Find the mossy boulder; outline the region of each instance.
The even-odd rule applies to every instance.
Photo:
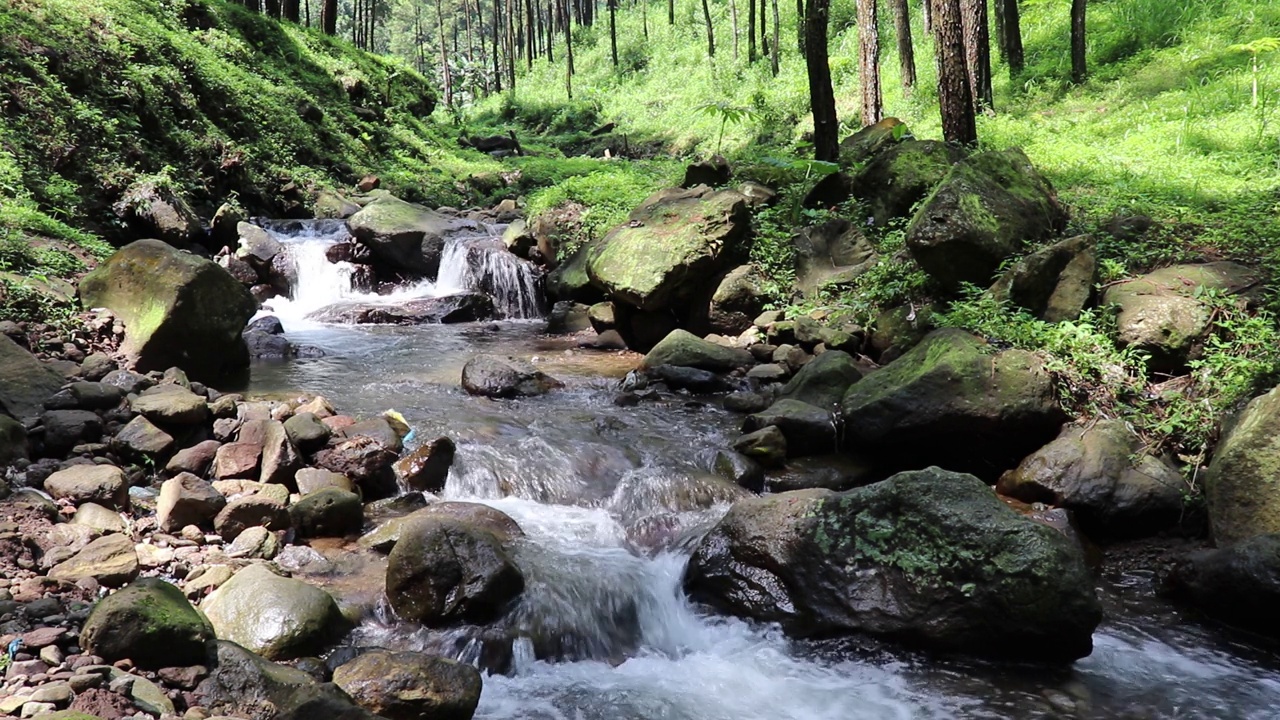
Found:
[[[754,364],[754,359],[749,352],[741,349],[731,348],[704,340],[684,330],[677,329],[672,331],[647,353],[643,361],[643,367],[651,369],[664,365],[693,368],[717,372],[726,372],[738,368]]]
[[[346,693],[331,683],[322,683],[303,670],[268,661],[233,642],[219,641],[209,659],[210,675],[198,685],[194,692],[195,700],[214,715],[235,717],[250,720],[273,720],[289,718],[331,718],[345,720],[376,720],[376,716],[360,709]]]
[[[992,479],[1056,436],[1065,418],[1055,396],[1054,383],[1037,355],[1021,350],[998,351],[979,338],[958,329],[935,330],[909,352],[851,386],[842,401],[843,433],[847,445],[859,455],[875,458],[895,469],[910,469],[932,464],[969,472]]]
[[[478,704],[482,688],[481,674],[472,666],[449,659],[413,652],[396,652],[374,649],[335,669],[333,677],[336,685],[349,694],[363,707],[389,720],[467,720],[472,717]]]
[[[85,308],[108,307],[125,324],[125,339],[121,349],[133,358],[139,371],[162,370],[175,366],[184,370],[193,380],[216,381],[244,370],[249,365],[248,351],[241,334],[257,306],[249,291],[217,264],[181,251],[157,240],[139,240],[122,248],[80,281],[79,294]]]
[[[726,273],[715,288],[708,304],[706,330],[732,337],[740,334],[752,326],[754,318],[760,314],[767,302],[764,287],[766,279],[758,267],[749,264],[736,267]],[[597,326],[597,332],[603,331]]]
[[[744,422],[743,431],[749,433],[775,426],[786,438],[786,451],[789,458],[833,452],[837,450],[836,415],[830,407],[819,407],[799,400],[783,398],[778,400],[761,412],[750,415]]]
[[[207,597],[201,604],[201,609],[212,624],[219,639],[232,641],[270,660],[283,660],[318,654],[344,634],[349,627],[332,596],[323,590],[300,581],[279,576],[262,565],[251,565],[241,570]]]
[[[1096,241],[1090,236],[1082,235],[1057,242],[1027,255],[1017,261],[997,279],[989,291],[997,300],[1010,302],[1049,322],[1071,321],[1077,319],[1092,299],[1097,279]]]
[[[751,217],[744,196],[734,190],[714,191],[702,186],[689,190],[662,190],[647,199],[631,213],[627,221],[611,230],[588,254],[586,269],[593,285],[614,300],[644,311],[685,310],[684,304],[701,294],[705,285],[720,272],[746,256]]]
[[[1185,368],[1187,362],[1199,356],[1210,329],[1212,309],[1204,294],[1208,291],[1240,297],[1246,304],[1256,301],[1261,289],[1261,275],[1255,270],[1237,263],[1225,262],[1170,266],[1109,287],[1103,295],[1103,304],[1114,307],[1117,312],[1116,328],[1118,345],[1148,352],[1151,370],[1174,371]]]
[[[369,249],[377,263],[392,270],[435,278],[438,272],[446,234],[453,228],[454,221],[432,210],[385,194],[370,202],[347,220],[350,233]]]
[[[180,589],[158,578],[142,578],[115,593],[104,598],[95,605],[81,631],[81,644],[87,652],[100,656],[109,663],[129,658],[136,667],[152,670],[167,667],[198,665],[206,662],[210,644],[215,638],[214,626],[192,606]]]
[[[907,247],[922,269],[948,289],[955,290],[965,282],[986,286],[1002,262],[1017,252],[1026,243],[1051,237],[1065,228],[1067,216],[1048,181],[1039,173],[1020,149],[979,153],[957,163],[914,215],[907,230]]]
[[[1280,386],[1249,402],[1219,442],[1205,475],[1205,491],[1212,536],[1217,545],[1224,546],[1261,535],[1280,533]]]
[[[784,399],[796,400],[829,410],[838,407],[849,387],[862,378],[862,373],[852,356],[845,352],[836,350],[828,350],[801,368],[786,384],[782,389],[779,396]]]
[[[152,181],[145,181],[132,185],[112,208],[116,214],[137,236],[158,238],[166,243],[181,248],[196,244],[208,244],[209,240],[198,217],[187,202],[166,184]]]
[[[840,493],[819,490],[799,491],[739,501],[698,546],[685,572],[684,587],[692,598],[727,613],[781,625],[796,636],[825,636],[864,632],[946,651],[1008,659],[1068,662],[1089,654],[1101,611],[1083,554],[1066,536],[1010,510],[983,482],[972,476],[932,468],[897,475],[878,483]]]
[[[870,159],[868,163],[851,178],[850,187],[852,195],[864,204],[873,223],[878,226],[885,226],[891,219],[909,216],[914,205],[928,196],[946,177],[954,164],[965,157],[964,151],[952,145],[937,141],[908,139],[885,149]]]
[[[580,246],[561,262],[546,276],[546,291],[550,297],[560,300],[566,300],[589,304],[602,300],[604,293],[593,285],[587,271],[587,263],[595,245],[588,243]]]
[[[886,117],[878,122],[864,127],[840,142],[839,149],[839,161],[843,167],[852,167],[863,164],[880,153],[911,137],[909,130],[900,119],[892,117]]]
[[[834,219],[800,230],[792,239],[795,251],[796,288],[805,296],[817,296],[822,290],[849,284],[876,264],[878,257],[873,246],[858,227],[849,221],[841,219]]]

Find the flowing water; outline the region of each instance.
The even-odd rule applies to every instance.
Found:
[[[424,439],[447,433],[459,445],[445,497],[488,503],[513,516],[527,532],[516,557],[527,577],[527,591],[506,625],[488,633],[473,628],[436,633],[396,621],[378,602],[383,559],[346,549],[337,576],[324,579],[335,593],[378,607],[350,639],[351,645],[430,650],[505,670],[488,674],[477,717],[495,720],[848,720],[890,718],[1280,718],[1280,657],[1195,623],[1153,597],[1150,577],[1112,577],[1099,584],[1108,611],[1091,656],[1066,669],[1014,667],[933,657],[864,640],[818,643],[792,641],[774,628],[716,616],[688,603],[679,589],[691,540],[723,513],[735,492],[705,478],[711,451],[733,439],[739,420],[709,402],[675,397],[623,409],[612,404],[616,384],[636,359],[577,350],[571,342],[545,337],[537,322],[406,327],[322,326],[287,308],[282,317],[291,339],[325,349],[326,357],[255,367],[252,390],[322,392],[346,412],[372,414],[395,407]],[[521,356],[567,384],[565,388],[540,398],[497,402],[465,395],[458,383],[464,361],[482,351]],[[288,236],[304,290],[290,302],[320,306],[342,293],[342,270],[301,261],[334,233]],[[457,255],[488,252],[493,243],[471,237]],[[425,283],[403,293],[438,292]]]

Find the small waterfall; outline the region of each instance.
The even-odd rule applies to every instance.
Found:
[[[464,237],[452,238],[447,241],[442,256],[437,283],[440,290],[453,292],[478,291],[491,296],[499,312],[507,319],[532,319],[542,316],[541,298],[538,273],[532,264],[515,256],[506,249],[498,237],[490,235],[483,237]]]

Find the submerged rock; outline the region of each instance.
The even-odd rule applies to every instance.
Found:
[[[975,477],[929,468],[846,492],[800,491],[739,501],[696,549],[685,574],[685,587],[692,597],[725,612],[782,625],[791,634],[802,636],[867,632],[933,648],[982,656],[1067,662],[1088,655],[1101,612],[1083,555],[1064,535],[1016,514]]]
[[[442,297],[409,300],[393,304],[367,303],[340,303],[324,307],[309,314],[309,319],[330,323],[359,324],[381,324],[404,325],[473,322],[494,319],[496,314],[492,298],[482,293],[461,293]]]
[[[510,358],[501,358],[490,355],[478,355],[467,362],[462,369],[462,386],[469,394],[502,399],[543,395],[553,389],[563,387],[563,383],[535,369],[526,363]]]

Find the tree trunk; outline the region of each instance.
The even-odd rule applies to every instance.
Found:
[[[970,80],[970,91],[976,112],[990,109],[993,105],[993,95],[991,73],[989,26],[987,8],[987,0],[961,0],[961,9],[964,41],[966,56],[966,65]]]
[[[647,10],[648,0],[641,0],[642,21],[643,35],[644,38],[647,42],[649,38],[649,33],[647,21]]]
[[[753,65],[756,60],[756,4],[755,0],[748,0],[748,63]]]
[[[770,46],[768,36],[768,0],[760,0],[759,16],[760,24],[760,45],[762,58],[770,55]]]
[[[944,140],[960,144],[973,144],[977,141],[975,115],[970,91],[969,74],[966,67],[963,26],[958,0],[930,0],[932,4],[934,37],[938,61],[938,91]]]
[[[282,15],[283,19],[297,24],[301,20],[300,5],[300,0],[285,0],[282,4]]]
[[[566,70],[566,91],[568,99],[572,99],[572,77],[574,73],[574,66],[572,40],[572,28],[568,16],[568,0],[560,0],[564,5],[566,25],[564,29],[567,65]]]
[[[443,17],[443,7],[444,0],[436,0],[438,30],[437,39],[440,45],[442,76],[445,106],[449,108],[453,108],[453,86],[446,39],[444,32]]]
[[[773,30],[771,48],[771,71],[774,78],[778,75],[780,70],[779,53],[780,31],[780,16],[778,0],[772,0]]]
[[[708,0],[702,0],[702,7],[704,14],[704,19],[706,24],[708,44],[708,52],[709,58],[714,58],[715,45],[714,40],[714,34],[711,16],[709,8]]]
[[[668,0],[668,7],[669,25],[674,26],[675,22],[675,4],[674,0]]]
[[[737,0],[730,0],[731,20],[731,24],[733,44],[733,60],[737,63],[739,52],[739,33],[737,9]]]
[[[502,33],[501,4],[500,0],[493,0],[492,11],[492,33],[490,46],[494,80],[494,90],[500,93],[503,89],[502,78],[502,69],[500,61],[500,37]]]
[[[900,67],[900,74],[903,87],[908,90],[914,87],[916,83],[916,72],[908,0],[890,0],[894,17],[895,31]]]
[[[859,47],[859,79],[861,99],[861,113],[863,125],[872,125],[882,120],[883,106],[879,70],[878,0],[857,0],[857,16]]]
[[[806,15],[805,0],[796,0],[797,20],[796,19],[797,43],[797,50],[803,58],[806,51],[806,40],[805,35],[806,31],[805,22]]]
[[[1024,70],[1025,62],[1020,25],[1020,13],[1017,0],[996,0],[1004,7],[1004,43],[1006,55],[1011,77],[1019,75]]]
[[[804,20],[805,54],[812,112],[814,121],[814,144],[815,160],[834,162],[838,156],[838,122],[828,60],[827,33],[828,26],[829,0],[808,0]]]
[[[281,13],[281,4],[280,0],[265,0],[265,14],[273,18],[279,18]]]
[[[996,41],[998,56],[1001,61],[1007,61],[1007,36],[1005,24],[1006,13],[1004,0],[994,0],[994,14]]]
[[[534,57],[536,53],[535,22],[533,4],[533,0],[526,0],[525,7],[525,23],[527,69],[532,70]]]
[[[922,5],[922,19],[924,32],[931,35],[933,31],[933,0],[923,0]]]
[[[337,26],[338,0],[324,0],[321,11],[321,24],[323,33],[331,36],[336,35]]]
[[[616,23],[616,10],[617,0],[607,0],[609,15],[610,44],[612,64],[615,69],[619,66],[619,62],[617,46]]]
[[[1071,11],[1071,59],[1072,63],[1071,78],[1073,83],[1078,84],[1083,83],[1087,75],[1086,56],[1086,0],[1072,0]]]

